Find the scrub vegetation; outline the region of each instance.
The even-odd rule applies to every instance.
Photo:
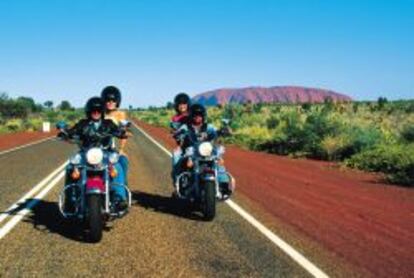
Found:
[[[57,107],[53,107],[53,101],[47,101],[43,104],[36,103],[32,98],[26,97],[10,98],[6,93],[0,93],[0,134],[22,131],[37,131],[41,130],[43,121],[49,121],[53,125],[58,121],[63,120],[71,124],[73,123],[83,115],[83,111],[74,109],[68,101],[62,101]]]
[[[382,172],[390,182],[405,185],[414,185],[414,100],[389,102],[386,98],[380,98],[375,102],[359,102],[335,103],[327,99],[323,104],[259,104],[227,105],[208,108],[209,121],[219,127],[222,118],[230,119],[233,136],[227,142],[252,150],[292,156],[340,162],[347,166],[368,171]],[[142,109],[132,112],[135,117],[150,124],[158,126],[167,127],[170,119],[174,112],[171,108],[158,108],[152,107],[148,109]]]

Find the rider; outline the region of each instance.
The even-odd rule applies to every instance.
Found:
[[[190,108],[189,120],[187,126],[187,130],[183,129],[185,133],[185,135],[183,139],[182,148],[184,150],[194,144],[194,142],[213,141],[221,135],[229,135],[229,129],[218,130],[211,124],[207,124],[207,114],[206,110],[204,106],[200,104],[193,104]],[[218,179],[221,191],[228,195],[234,190],[234,186],[235,182],[233,178],[229,175],[224,166],[224,160],[221,160],[219,164],[218,171]],[[181,167],[192,167],[191,160],[182,160]]]
[[[106,134],[110,134],[116,137],[126,138],[125,131],[118,128],[112,121],[106,120],[103,118],[104,114],[104,106],[101,98],[97,97],[91,97],[87,102],[85,108],[86,119],[82,119],[78,122],[71,128],[64,131],[61,128],[59,134],[58,132],[58,137],[72,139],[77,135],[82,144],[82,147],[88,147],[92,146],[97,143],[96,138],[92,135],[97,133]],[[105,137],[103,144],[105,146],[110,146],[111,142],[111,137]]]
[[[112,120],[115,125],[120,126],[121,122],[127,120],[125,112],[119,110],[120,105],[121,101],[121,92],[117,87],[113,86],[107,86],[102,90],[101,97],[105,105],[105,119]],[[124,174],[123,178],[126,184],[128,183],[127,180],[129,161],[125,152],[125,147],[127,142],[127,138],[119,139],[119,151],[120,155],[119,162],[122,168]]]
[[[176,113],[171,119],[171,121],[170,125],[173,130],[177,130],[182,124],[186,124],[188,120],[189,112],[189,107],[191,104],[191,100],[189,96],[185,93],[178,93],[174,99],[174,106]]]
[[[176,113],[171,119],[170,125],[173,136],[178,146],[174,149],[172,157],[172,176],[174,181],[177,170],[177,164],[180,159],[182,155],[181,140],[178,136],[175,136],[177,131],[183,124],[187,124],[188,120],[189,112],[189,108],[191,101],[190,97],[185,93],[178,93],[174,99],[174,106]]]
[[[100,144],[110,149],[113,144],[113,137],[125,139],[127,138],[125,130],[118,127],[110,120],[104,118],[104,104],[100,97],[92,97],[87,102],[85,109],[86,119],[82,119],[71,128],[66,130],[60,129],[58,137],[66,139],[73,139],[74,137],[78,137],[83,148],[91,147]],[[122,186],[116,186],[117,183],[122,185],[122,181],[119,177],[123,177],[122,167],[117,167],[117,164],[114,164],[118,173],[117,177],[113,179],[113,185],[110,189],[115,192],[118,199],[119,206],[122,208],[126,208],[127,204],[127,198],[125,188]],[[101,137],[93,136],[99,134],[108,134],[111,136]]]

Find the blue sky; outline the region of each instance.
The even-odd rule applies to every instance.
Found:
[[[377,1],[363,0],[355,1],[285,0],[220,0],[172,0],[168,1],[144,0],[134,1],[116,0],[0,0],[0,89],[12,96],[24,95],[33,97],[40,102],[51,99],[56,102],[67,99],[77,106],[82,106],[88,97],[98,94],[105,85],[112,84],[119,86],[124,94],[124,105],[130,104],[134,106],[162,105],[173,98],[175,92],[186,91],[192,95],[212,89],[227,87],[295,85],[325,88],[345,93],[358,100],[375,99],[382,95],[390,99],[414,98],[414,0]]]

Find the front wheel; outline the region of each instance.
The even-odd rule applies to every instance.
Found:
[[[90,241],[95,243],[100,241],[102,238],[103,225],[102,206],[102,200],[101,196],[97,195],[89,195],[87,200],[88,210],[88,217],[89,235]]]
[[[214,219],[216,212],[216,187],[214,182],[209,181],[204,184],[204,192],[202,200],[202,211],[204,218],[206,221],[210,221]]]

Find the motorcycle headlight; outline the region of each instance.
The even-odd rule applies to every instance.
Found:
[[[118,162],[119,158],[119,154],[115,152],[114,152],[110,154],[108,160],[109,158],[109,162],[112,164],[114,164]]]
[[[104,153],[103,155],[103,151],[99,148],[93,148],[89,150],[86,155],[87,161],[89,164],[93,165],[97,165],[101,163],[103,159]]]
[[[73,155],[69,160],[71,164],[76,165],[81,163],[82,157],[78,152],[77,154]]]
[[[199,145],[199,151],[200,155],[207,157],[207,156],[211,156],[212,154],[213,149],[213,145],[209,142],[204,142]]]

